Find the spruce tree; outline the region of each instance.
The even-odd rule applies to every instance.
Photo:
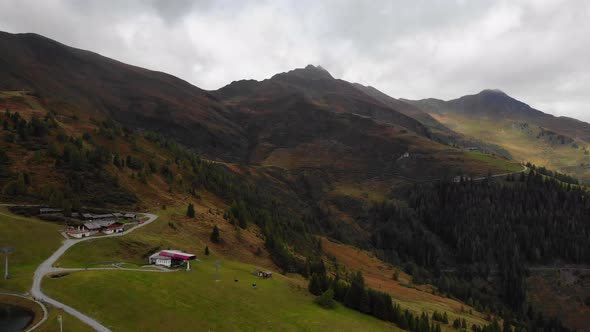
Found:
[[[215,225],[212,232],[210,236],[211,241],[215,243],[220,243],[221,241],[220,233],[219,228]]]
[[[195,216],[195,212],[194,205],[191,203],[189,203],[187,209],[187,214],[186,212],[187,217],[192,218],[196,217]]]

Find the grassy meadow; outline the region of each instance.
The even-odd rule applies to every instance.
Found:
[[[63,327],[63,331],[82,332],[90,332],[94,331],[92,328],[76,318],[61,310],[53,307],[48,307],[48,316],[46,321],[37,329],[34,331],[41,332],[54,332],[59,331],[60,326],[58,318],[60,316],[62,317]]]
[[[350,331],[395,331],[395,326],[338,305],[335,310],[325,310],[313,303],[313,298],[304,287],[299,286],[288,277],[277,274],[271,279],[262,279],[252,275],[253,265],[224,260],[219,272],[220,280],[216,281],[216,257],[208,257],[192,264],[192,270],[169,273],[142,273],[123,271],[86,271],[44,281],[44,288],[50,295],[63,302],[68,303],[97,319],[107,326],[117,331],[278,331],[316,331],[327,330]],[[255,281],[258,287],[251,287]],[[234,277],[240,281],[234,283]]]
[[[31,286],[34,272],[38,265],[50,256],[61,244],[63,238],[58,232],[63,226],[56,224],[14,215],[4,208],[0,208],[0,247],[12,247],[16,249],[9,257],[9,267],[10,279],[6,280],[4,278],[0,279],[0,290],[13,291],[23,293],[28,292]],[[4,273],[4,266],[2,265],[2,277]],[[2,264],[5,258],[2,256]]]

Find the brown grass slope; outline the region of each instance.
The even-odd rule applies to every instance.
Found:
[[[235,82],[215,92],[207,92],[169,75],[132,66],[90,52],[69,47],[38,35],[0,33],[0,89],[6,91],[28,89],[46,109],[61,113],[79,113],[95,119],[110,117],[133,129],[145,129],[169,136],[213,159],[268,165],[307,167],[325,167],[336,163],[338,171],[362,174],[366,178],[396,174],[415,177],[432,176],[448,171],[451,166],[438,162],[440,158],[434,153],[447,148],[432,140],[431,128],[392,107],[393,101],[387,104],[345,81],[334,79],[324,68],[311,66],[276,75],[262,82],[250,81]],[[395,161],[406,151],[414,151],[424,157],[419,160],[427,166],[400,173]],[[487,169],[483,163],[468,156],[459,156],[453,160],[466,165],[475,164],[477,169]]]
[[[387,103],[367,93],[355,85],[343,80],[333,78],[329,72],[319,66],[308,65],[304,68],[298,68],[288,72],[276,74],[272,78],[261,81],[249,80],[236,81],[214,92],[219,98],[232,104],[255,109],[256,102],[262,102],[270,100],[275,100],[295,95],[307,100],[312,103],[323,106],[336,113],[345,113],[361,115],[382,122],[402,126],[420,135],[431,136],[430,129],[411,115],[401,111],[402,107],[394,107],[392,102]],[[415,114],[424,114],[422,111],[416,110]],[[399,106],[406,103],[400,102],[394,106]],[[409,104],[406,108],[414,108]]]

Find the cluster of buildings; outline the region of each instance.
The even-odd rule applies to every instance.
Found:
[[[81,218],[80,219],[93,221],[94,220],[118,220],[122,219],[129,220],[134,220],[137,218],[136,214],[132,213],[115,213],[99,214],[85,213],[80,214]]]
[[[119,220],[128,220],[132,221],[137,219],[136,215],[132,213],[115,213],[101,214],[83,213],[78,215],[85,222],[78,226],[73,226],[66,228],[65,233],[69,236],[76,238],[82,238],[94,235],[99,233],[108,234],[120,233],[124,231],[124,224]]]

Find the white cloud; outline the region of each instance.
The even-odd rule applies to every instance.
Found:
[[[587,35],[590,30],[590,2],[550,0],[493,1],[352,1],[337,0],[219,1],[90,1],[58,0],[42,1],[26,0],[16,1],[0,0],[0,29],[12,32],[36,32],[70,45],[91,50],[125,62],[171,73],[205,89],[216,89],[234,80],[251,78],[264,79],[276,73],[313,63],[323,65],[336,77],[373,86],[395,97],[417,98],[434,97],[448,99],[477,92],[485,88],[498,88],[546,112],[577,117],[590,122],[590,95],[585,91],[590,82],[590,39]]]

